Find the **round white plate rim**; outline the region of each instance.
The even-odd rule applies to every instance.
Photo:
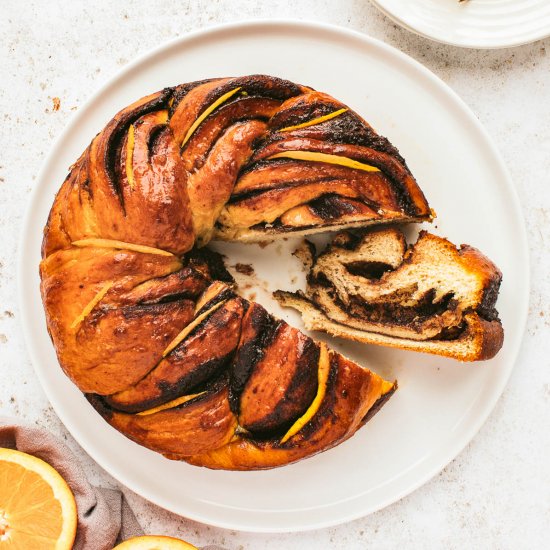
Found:
[[[405,18],[394,11],[392,11],[384,4],[384,0],[371,0],[372,3],[385,15],[393,21],[407,30],[420,36],[443,44],[470,49],[500,49],[517,47],[535,42],[546,38],[550,36],[550,30],[532,34],[532,35],[522,37],[520,34],[515,40],[510,40],[496,41],[489,44],[485,42],[478,42],[470,40],[466,41],[456,41],[445,39],[445,37],[429,33],[413,24]]]
[[[280,30],[289,29],[297,31],[303,28],[321,33],[338,34],[378,48],[398,58],[426,78],[450,99],[477,131],[496,161],[504,177],[502,182],[513,201],[513,208],[520,231],[518,238],[521,245],[522,278],[525,283],[519,291],[522,295],[518,302],[524,305],[518,313],[517,325],[524,332],[527,318],[529,289],[529,269],[527,235],[518,197],[514,185],[498,151],[488,133],[465,103],[451,88],[419,62],[381,41],[352,30],[325,23],[284,20],[253,20],[212,26],[194,31],[165,43],[141,55],[112,77],[87,99],[82,109],[75,114],[54,142],[43,164],[30,197],[24,220],[19,246],[18,269],[18,297],[22,320],[22,326],[27,348],[37,376],[57,415],[83,449],[103,468],[116,479],[148,500],[164,508],[194,520],[219,527],[251,532],[281,532],[304,531],[330,527],[365,516],[396,502],[427,482],[436,475],[455,458],[473,438],[485,422],[498,401],[510,376],[520,350],[522,338],[517,339],[513,348],[509,350],[510,359],[506,371],[502,372],[491,398],[485,402],[483,408],[462,439],[447,447],[447,453],[420,477],[371,507],[358,507],[353,511],[326,521],[311,521],[304,525],[289,528],[282,525],[273,526],[257,525],[244,522],[237,524],[187,510],[176,510],[173,504],[161,496],[151,494],[111,464],[107,457],[98,454],[95,448],[80,431],[71,414],[56,403],[55,393],[40,368],[39,350],[33,346],[32,316],[36,306],[27,299],[25,280],[32,281],[28,271],[38,266],[26,266],[25,248],[32,238],[30,233],[32,212],[38,199],[42,181],[47,173],[58,146],[78,123],[86,107],[94,103],[113,85],[137,67],[174,46],[184,47],[185,43],[201,38],[213,37],[217,34],[237,30],[245,32],[249,29],[256,31],[262,27]]]

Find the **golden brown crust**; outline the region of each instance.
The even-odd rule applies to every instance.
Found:
[[[198,255],[196,249],[215,236],[226,239],[271,238],[289,233],[311,233],[329,228],[432,219],[428,203],[397,150],[355,113],[330,96],[278,78],[256,75],[196,82],[162,90],[141,99],[117,113],[71,168],[54,202],[44,233],[41,290],[49,329],[63,369],[112,425],[139,443],[162,453],[183,456],[203,454],[224,445],[236,434],[237,420],[258,439],[280,436],[311,406],[318,390],[318,344],[235,294],[227,285],[209,285],[214,279],[228,280],[221,262],[212,255]],[[334,354],[340,388],[351,396],[345,400],[334,398],[338,416],[315,415],[304,427],[260,467],[282,464],[331,447],[355,432],[370,406],[388,389],[377,376]],[[213,393],[212,385],[220,376],[228,378],[225,387]],[[195,393],[201,394],[192,401],[169,406],[170,402]],[[315,437],[301,441],[308,429]]]
[[[207,318],[203,324],[169,355],[165,357],[146,375],[136,383],[119,392],[105,398],[105,402],[114,409],[129,412],[139,412],[159,405],[164,402],[192,392],[192,390],[216,375],[225,365],[237,346],[240,333],[241,319],[246,306],[245,302],[238,297],[229,300]]]
[[[253,433],[269,432],[284,426],[302,414],[314,398],[317,388],[317,367],[319,352],[317,347],[310,338],[285,323],[280,323],[269,343],[264,344],[262,356],[256,363],[240,395],[240,406],[239,423],[243,428]]]
[[[351,436],[361,424],[368,411],[382,395],[392,392],[395,386],[388,390],[383,388],[384,382],[380,377],[337,354],[331,356],[331,369],[327,394],[318,412],[306,428],[282,444],[277,440],[258,442],[242,437],[238,437],[224,446],[205,454],[188,457],[179,457],[190,463],[215,469],[248,470],[265,469],[292,463],[337,445]]]
[[[251,229],[251,224],[269,224],[275,221],[267,206],[278,203],[276,189],[303,188],[303,193],[295,192],[289,209],[320,199],[320,204],[311,206],[313,215],[322,213],[315,226],[336,225],[339,219],[349,216],[350,205],[328,208],[322,201],[341,192],[360,200],[356,215],[361,220],[363,205],[370,208],[365,219],[385,220],[388,216],[397,221],[432,218],[427,201],[395,148],[357,115],[330,96],[281,80],[260,75],[233,79],[218,79],[171,88],[145,97],[119,112],[98,135],[73,167],[55,202],[45,231],[44,255],[82,238],[98,237],[137,243],[180,253],[188,251],[198,238],[199,245],[208,242],[215,221],[225,221],[215,230],[222,236]],[[319,152],[370,164],[380,172],[369,173],[324,162],[281,158],[270,160],[271,156],[287,151]],[[246,181],[259,175],[267,195],[248,205]],[[237,92],[225,100],[187,137],[201,113],[232,92]],[[305,127],[298,126],[339,110],[346,111],[334,118]],[[258,200],[266,216],[241,218],[241,214],[256,210]],[[281,225],[280,231],[297,231],[311,226],[298,226],[295,218],[290,226]],[[222,208],[231,196],[231,210],[222,213]],[[303,187],[309,181],[317,186]],[[297,129],[286,131],[293,124]]]
[[[237,422],[229,406],[227,385],[224,385],[218,390],[196,398],[179,406],[150,414],[127,414],[103,410],[105,419],[114,427],[139,444],[161,453],[172,453],[184,456],[192,455],[223,446],[229,442],[234,434]],[[92,397],[92,403],[97,404],[98,397]],[[96,406],[97,410],[102,410],[100,406]]]
[[[478,316],[476,317],[477,325],[475,329],[475,337],[476,343],[474,347],[478,352],[472,353],[467,360],[471,361],[475,360],[480,361],[491,359],[500,351],[504,342],[504,331],[501,322],[498,320],[488,321]],[[467,326],[475,325],[473,322]]]
[[[41,264],[42,292],[49,330],[65,373],[84,391],[105,394],[116,392],[136,382],[151,369],[167,344],[193,316],[193,291],[180,301],[160,303],[153,299],[150,303],[146,300],[151,284],[162,286],[168,276],[181,268],[181,262],[175,257],[99,248],[70,248],[53,253]],[[79,318],[89,304],[110,284],[112,285],[94,309],[77,323]],[[184,296],[188,284],[185,279],[179,279],[178,286]],[[128,292],[133,289],[135,301],[128,303]],[[156,321],[159,317],[163,319],[162,325]]]

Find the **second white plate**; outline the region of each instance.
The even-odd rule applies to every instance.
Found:
[[[396,22],[406,28],[423,36],[443,43],[470,48],[502,48],[516,46],[532,42],[550,36],[550,2],[546,0],[470,0],[460,3],[456,0],[371,0],[379,9]]]
[[[52,148],[34,191],[23,232],[19,272],[21,311],[29,351],[39,377],[56,412],[79,443],[106,470],[131,489],[160,506],[193,519],[223,527],[253,531],[288,531],[318,528],[352,520],[396,501],[435,475],[470,441],[492,410],[507,381],[518,352],[527,312],[528,266],[525,233],[517,199],[505,167],[488,136],[463,102],[441,81],[421,65],[389,46],[351,31],[314,24],[273,22],[232,25],[194,33],[160,48],[127,67],[83,106]],[[61,370],[47,332],[39,291],[38,269],[42,233],[54,196],[72,163],[106,122],[122,107],[148,93],[170,85],[215,76],[242,75],[260,72],[284,77],[328,92],[352,107],[399,148],[439,216],[433,230],[459,243],[464,241],[480,248],[500,266],[505,276],[498,305],[506,331],[506,344],[494,361],[466,366],[443,358],[330,340],[336,349],[387,377],[399,379],[399,390],[377,416],[348,441],[334,449],[294,465],[263,472],[211,471],[168,460],[130,441],[105,423]],[[265,291],[291,287],[292,276],[301,274],[286,242],[265,248],[241,245],[223,245],[230,264],[237,260],[253,264],[264,285],[252,290],[273,311],[300,327],[299,316],[277,308]]]

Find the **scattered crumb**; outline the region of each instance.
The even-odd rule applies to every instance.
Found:
[[[292,254],[294,256],[302,263],[302,267],[303,271],[309,271],[312,267],[316,251],[314,246],[310,241],[304,240]]]
[[[260,248],[264,249],[266,247],[270,244],[271,244],[271,241],[260,241],[256,244],[258,244]]]
[[[54,112],[59,110],[61,105],[60,98],[58,97],[54,97],[53,99],[52,97],[53,105],[53,110]]]
[[[4,334],[0,334],[0,343],[7,343],[8,339],[7,338]]]
[[[257,293],[255,292],[253,292],[248,295],[248,299],[254,301],[256,299],[257,295]]]
[[[0,318],[9,317],[7,318],[12,318],[14,317],[14,313],[13,312],[9,310],[6,310],[2,313],[4,314],[0,314]]]
[[[256,295],[257,295],[256,290],[260,289],[267,292],[269,291],[269,286],[267,282],[263,280],[259,280],[255,278],[253,280],[244,284],[239,284],[238,287],[242,294],[247,294],[250,299],[255,299]]]
[[[290,281],[292,283],[290,284],[295,284],[297,281],[297,277],[295,276],[293,276]]]
[[[248,276],[250,276],[254,274],[254,270],[253,266],[249,264],[238,263],[233,266],[238,273]]]

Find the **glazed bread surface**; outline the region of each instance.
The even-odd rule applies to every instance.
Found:
[[[352,435],[393,392],[396,386],[330,350],[236,294],[221,258],[203,248],[212,238],[243,241],[263,241],[284,236],[385,223],[430,220],[432,215],[425,197],[397,150],[348,107],[326,94],[275,77],[255,76],[213,79],[181,85],[146,96],[116,114],[73,165],[55,199],[44,234],[40,276],[47,324],[62,368],[108,422],[135,441],[167,456],[214,468],[251,469],[284,465],[329,448]]]

